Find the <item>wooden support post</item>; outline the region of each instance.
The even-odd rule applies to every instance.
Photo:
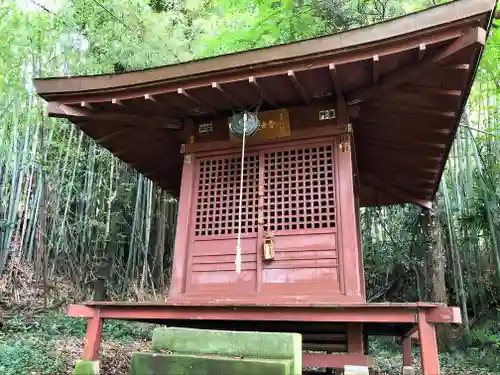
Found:
[[[86,360],[98,361],[100,356],[100,350],[102,334],[103,320],[100,315],[100,310],[94,310],[95,314],[93,317],[88,320],[88,324],[85,338],[84,347],[83,359]]]
[[[413,360],[412,351],[412,337],[413,336],[409,335],[403,338],[403,366],[406,367],[411,367],[412,365]]]
[[[362,323],[349,323],[347,330],[347,348],[349,354],[365,354],[364,342],[363,331],[363,327]]]
[[[418,313],[419,323],[418,321],[421,355],[422,371],[423,375],[440,375],[440,368],[438,356],[438,348],[437,344],[436,331],[434,326],[428,323],[425,311],[421,311]]]

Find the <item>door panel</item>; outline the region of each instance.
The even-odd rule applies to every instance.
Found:
[[[237,155],[227,155],[197,159],[193,211],[194,221],[187,269],[186,294],[216,294],[244,296],[258,292],[263,295],[290,296],[340,295],[341,291],[337,225],[336,171],[334,167],[336,155],[336,142],[330,141],[305,144],[249,153],[245,156],[245,167],[241,224],[242,270],[240,274],[235,272],[235,258],[238,228],[241,157]],[[263,243],[266,235],[272,236],[274,243],[274,260],[263,260]]]
[[[340,293],[339,271],[336,232],[336,215],[335,172],[334,167],[335,149],[333,141],[313,144],[263,151],[263,181],[264,201],[262,209],[263,219],[263,236],[270,235],[274,240],[274,259],[262,263],[261,291],[266,294],[301,295],[336,294]]]
[[[235,155],[227,155],[216,157],[201,158],[197,159],[194,198],[195,204],[193,208],[194,226],[192,233],[186,283],[186,292],[194,294],[215,293],[233,294],[250,293],[255,292],[257,276],[257,215],[258,185],[258,153],[250,153],[245,156],[245,161],[241,225],[242,270],[239,275],[235,271],[236,248],[239,222],[238,211],[239,205],[241,162],[241,156]]]

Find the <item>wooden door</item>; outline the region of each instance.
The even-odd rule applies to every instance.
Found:
[[[258,193],[259,159],[257,152],[250,152],[245,155],[245,171],[243,189],[241,226],[242,265],[240,274],[235,272],[235,260],[238,229],[238,217],[241,165],[241,156],[237,154],[197,158],[195,167],[194,202],[191,214],[191,225],[185,291],[189,294],[206,294],[241,295],[247,293],[255,293],[257,276],[257,238],[258,232],[257,215]]]
[[[262,151],[260,157],[263,198],[260,208],[264,220],[259,230],[259,236],[274,235],[275,259],[268,261],[263,261],[260,288],[262,294],[289,296],[306,296],[337,295],[341,292],[341,287],[338,262],[339,258],[337,235],[337,201],[336,191],[338,173],[336,139],[326,142],[304,144]]]
[[[237,238],[241,164],[241,157],[237,154],[196,157],[194,162],[192,180],[193,185],[187,237],[187,258],[185,264],[184,293],[201,299],[226,298],[250,301],[254,298],[275,301],[299,297],[313,302],[323,300],[334,302],[362,301],[362,267],[360,261],[360,250],[357,244],[351,157],[348,144],[333,135],[328,140],[291,142],[272,147],[256,146],[246,154],[243,192],[241,230],[242,270],[240,274],[235,272],[235,259]],[[274,239],[274,260],[264,260],[263,251],[264,239],[269,233]],[[176,255],[185,249],[180,242]]]

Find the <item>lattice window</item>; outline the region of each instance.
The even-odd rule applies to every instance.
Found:
[[[198,163],[198,195],[197,199],[195,233],[196,236],[226,235],[236,235],[238,231],[238,216],[240,185],[241,157],[222,156],[220,157],[200,159]],[[245,169],[243,189],[242,217],[241,221],[242,234],[257,233],[257,220],[259,161],[258,154],[250,154],[245,156]]]
[[[334,149],[332,144],[314,147],[289,149],[264,153],[264,211],[265,231],[271,231],[323,228],[335,227],[335,192],[333,162]]]

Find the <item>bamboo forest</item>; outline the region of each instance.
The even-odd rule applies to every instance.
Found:
[[[155,67],[328,35],[380,22],[446,3],[438,0],[0,0],[0,373],[7,375],[42,374],[69,374],[77,339],[83,337],[87,322],[67,320],[63,311],[66,304],[87,300],[135,301],[164,300],[170,282],[178,205],[177,199],[113,155],[66,120],[47,116],[46,103],[36,95],[33,78],[112,73]],[[431,211],[412,204],[362,208],[360,213],[367,302],[438,302],[461,308],[463,324],[438,330],[443,371],[447,374],[500,374],[500,282],[500,10],[498,6],[480,63]],[[110,323],[104,331],[105,374],[128,374],[120,360],[127,352],[139,349],[147,334],[142,324]],[[377,340],[371,343],[378,374],[400,374],[399,355],[392,355],[393,341]]]

